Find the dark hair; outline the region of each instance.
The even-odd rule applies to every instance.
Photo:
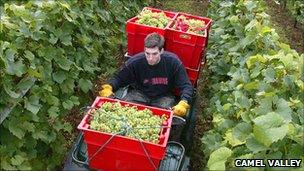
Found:
[[[164,45],[165,40],[163,36],[157,33],[152,33],[148,35],[147,35],[145,39],[145,47],[150,48],[158,47],[160,51],[161,50],[163,50],[161,49],[165,46]]]

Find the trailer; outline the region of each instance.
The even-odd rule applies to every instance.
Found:
[[[176,116],[172,117],[171,131],[164,151],[164,155],[156,168],[147,151],[141,143],[144,157],[155,168],[152,170],[162,170],[166,171],[179,170],[189,170],[190,164],[190,152],[193,145],[193,139],[194,129],[196,125],[198,107],[197,94],[197,85],[201,68],[206,64],[206,52],[205,48],[208,43],[208,39],[209,31],[211,26],[212,20],[208,18],[198,16],[194,16],[184,13],[177,13],[165,11],[165,14],[171,17],[172,21],[162,31],[158,28],[140,25],[135,23],[137,17],[134,17],[127,21],[126,29],[128,42],[128,50],[133,52],[130,54],[126,53],[123,57],[125,61],[131,58],[133,55],[144,48],[138,49],[138,45],[143,43],[145,36],[153,32],[158,32],[164,35],[166,43],[165,46],[165,50],[176,53],[184,65],[189,78],[194,88],[194,94],[191,101],[189,102],[190,108],[184,118]],[[84,140],[84,134],[80,133],[68,154],[64,166],[64,170],[91,170],[90,161],[91,159],[88,153],[88,145]],[[201,29],[204,31],[202,35],[195,34],[173,29],[174,20],[181,15],[203,21],[206,23],[205,27]],[[115,92],[114,99],[122,99],[127,93],[130,88],[129,86],[121,88]],[[98,149],[98,153],[103,153],[106,145],[111,141],[112,136],[103,146]],[[125,170],[118,167],[121,161],[113,161],[112,164],[117,166],[112,168],[119,168],[119,170]],[[147,7],[143,9],[148,9],[157,12],[162,12],[160,10]],[[178,90],[176,94],[176,100],[179,100]]]

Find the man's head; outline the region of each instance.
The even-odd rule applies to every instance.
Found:
[[[145,39],[145,55],[149,65],[153,65],[157,64],[160,60],[160,56],[163,51],[164,41],[165,43],[164,37],[161,35],[157,33],[152,33],[148,35],[147,36]]]

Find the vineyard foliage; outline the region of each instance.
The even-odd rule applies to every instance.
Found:
[[[52,170],[61,164],[67,152],[67,143],[65,137],[72,129],[71,124],[62,120],[74,106],[84,106],[93,87],[94,81],[99,75],[113,73],[117,67],[114,55],[118,53],[118,45],[126,43],[124,28],[126,20],[140,11],[145,4],[142,0],[132,1],[134,0],[88,1],[75,0],[67,1],[15,1],[8,1],[0,7],[0,98],[0,105],[1,119],[5,110],[11,107],[10,115],[0,124],[0,156],[1,164],[0,169],[13,170]]]
[[[208,16],[214,20],[210,37],[207,56],[210,82],[205,92],[210,95],[210,100],[204,112],[213,116],[213,128],[204,134],[202,141],[208,169],[215,170],[223,170],[229,168],[234,168],[234,159],[238,158],[249,159],[253,158],[260,159],[300,159],[304,159],[303,149],[304,139],[303,129],[304,125],[303,97],[304,85],[303,64],[304,54],[299,54],[288,46],[278,41],[279,36],[269,24],[269,17],[265,11],[264,1],[246,0],[228,1],[212,0]]]

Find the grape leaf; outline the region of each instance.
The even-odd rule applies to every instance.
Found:
[[[286,135],[288,131],[288,125],[284,123],[284,119],[278,114],[274,112],[271,112],[267,114],[262,116],[256,117],[258,118],[253,119],[254,123],[255,123],[253,127],[253,133],[256,139],[263,144],[268,147],[272,144],[272,143],[284,138]]]
[[[71,100],[67,100],[62,103],[62,104],[64,108],[69,110],[72,109],[73,105],[74,107],[74,104]]]
[[[267,147],[263,145],[263,144],[256,140],[254,136],[252,135],[250,135],[246,141],[246,147],[254,153],[259,153],[257,152],[263,151],[267,149]]]
[[[225,170],[225,164],[228,158],[232,155],[232,151],[229,148],[225,147],[221,147],[210,154],[210,157],[208,161],[207,166],[209,170]]]
[[[35,56],[34,55],[31,51],[26,50],[25,53],[25,58],[26,58],[30,61],[34,60]]]
[[[254,8],[257,8],[257,3],[253,1],[245,1],[244,4],[247,9],[247,10],[251,12]]]
[[[267,83],[268,81],[270,83],[275,81],[275,70],[271,67],[270,67],[266,69],[264,74],[263,74]]]
[[[33,95],[29,97],[29,98],[25,100],[24,99],[25,103],[24,105],[26,109],[30,111],[34,114],[37,114],[42,106],[39,102],[40,99],[41,98],[35,95]]]
[[[24,137],[25,133],[26,130],[25,130],[20,127],[20,123],[15,119],[11,119],[9,123],[8,128],[13,135],[14,135],[20,139],[22,139]]]
[[[52,78],[53,76],[54,81],[55,81],[60,84],[64,81],[67,77],[64,71],[60,70],[60,71],[53,73]]]
[[[86,93],[91,89],[93,85],[91,81],[90,80],[81,78],[79,81],[79,84],[82,91]]]
[[[59,110],[60,111],[58,107],[54,106],[52,106],[48,109],[49,117],[53,118],[57,118],[59,114]]]
[[[70,70],[71,66],[73,63],[73,62],[66,58],[67,57],[62,56],[58,59],[56,59],[57,64],[59,65],[61,69],[68,71]]]
[[[215,132],[210,131],[205,134],[204,135],[201,139],[202,143],[206,146],[206,149],[207,147],[209,151],[213,151],[217,149],[221,146],[222,137],[219,133],[215,133]]]
[[[60,85],[60,86],[63,92],[66,93],[72,93],[74,91],[75,83],[74,85],[74,80],[72,79],[67,79],[61,84]]]
[[[245,143],[245,141],[242,141],[235,137],[232,133],[232,129],[229,129],[225,134],[225,140],[227,140],[232,147],[234,147]]]
[[[72,45],[72,41],[71,43],[72,38],[71,35],[70,35],[65,34],[61,36],[60,39],[63,44],[67,46],[70,45]]]
[[[283,117],[285,121],[286,122],[290,122],[292,118],[291,115],[292,111],[288,104],[289,103],[282,98],[279,98],[281,99],[277,99],[279,100],[275,102],[277,107],[278,108],[274,111]]]
[[[245,122],[241,122],[237,124],[232,130],[232,135],[241,141],[245,141],[247,138],[252,132],[252,128],[251,124]]]
[[[21,165],[25,160],[25,158],[20,155],[15,155],[11,160],[12,164],[16,166]]]

